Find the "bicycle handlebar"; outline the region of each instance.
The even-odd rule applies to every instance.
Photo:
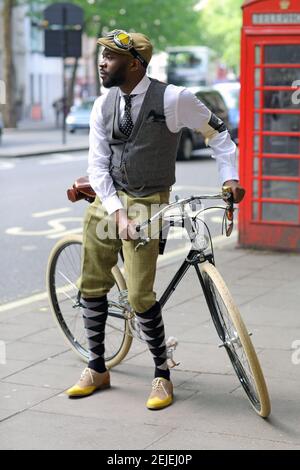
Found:
[[[136,232],[138,233],[157,219],[161,216],[168,210],[179,206],[183,206],[192,202],[199,202],[205,199],[209,200],[210,199],[222,199],[228,202],[228,206],[229,211],[233,209],[233,203],[234,205],[232,189],[228,186],[222,186],[222,193],[214,195],[188,196],[190,197],[181,199],[169,204],[162,209],[153,216],[139,225],[135,227]]]

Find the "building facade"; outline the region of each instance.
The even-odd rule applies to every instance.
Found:
[[[14,60],[15,78],[16,76],[15,98],[18,120],[26,119],[41,120],[54,122],[55,118],[53,103],[63,96],[63,64],[61,58],[45,58],[44,53],[44,32],[29,14],[29,5],[14,6],[12,23],[13,35],[12,43]],[[94,60],[95,40],[83,37],[83,56],[79,61],[75,91],[75,96],[79,97],[94,94],[95,72]],[[3,32],[3,18],[2,11],[4,1],[0,0],[0,80],[3,80],[4,55]],[[74,59],[67,59],[66,64],[67,79],[71,76]]]

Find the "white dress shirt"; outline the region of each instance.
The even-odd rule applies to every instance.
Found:
[[[108,143],[102,115],[102,107],[105,94],[96,99],[92,111],[90,121],[88,170],[90,184],[101,200],[106,210],[110,214],[123,207],[115,189],[114,184],[109,172],[110,157],[111,153]],[[175,133],[185,127],[200,131],[206,128],[211,116],[211,111],[186,88],[172,85],[167,85],[164,96],[164,110],[168,129]],[[217,161],[219,176],[221,184],[230,179],[238,179],[236,156],[236,147],[227,130],[213,136],[208,142]],[[131,113],[133,124],[136,121],[147,90],[150,84],[150,79],[145,75],[131,93],[133,95]],[[121,98],[124,94],[119,88],[120,98],[120,117],[124,114],[125,100]]]

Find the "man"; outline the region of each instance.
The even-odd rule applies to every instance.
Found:
[[[223,122],[209,111],[194,95],[184,88],[165,84],[146,77],[146,69],[152,55],[152,46],[148,38],[142,34],[114,30],[98,41],[104,48],[99,68],[104,87],[109,89],[107,94],[98,98],[94,105],[90,122],[89,181],[97,195],[95,202],[90,206],[85,217],[82,273],[79,285],[82,296],[83,314],[90,353],[89,365],[84,371],[78,383],[66,392],[70,397],[87,396],[96,390],[110,386],[110,378],[104,362],[104,331],[107,314],[107,294],[115,282],[110,271],[116,263],[121,245],[124,254],[129,303],[136,314],[154,360],[155,368],[151,392],[146,405],[149,409],[161,409],[171,404],[173,399],[173,388],[167,361],[164,326],[160,306],[153,291],[159,240],[154,238],[140,250],[135,251],[136,241],[135,222],[125,209],[130,209],[135,204],[143,204],[149,214],[152,205],[168,203],[170,190],[175,181],[175,163],[181,128],[186,127],[199,130],[209,141],[217,160],[221,183],[231,186],[236,203],[242,199],[244,190],[239,186],[236,165],[236,149]],[[116,220],[119,235],[115,238],[99,236],[99,228],[104,220]]]
[[[55,100],[52,105],[53,109],[54,107],[55,116],[56,128],[60,127],[59,126],[60,118],[62,112],[63,114],[63,98],[61,98],[56,100]]]

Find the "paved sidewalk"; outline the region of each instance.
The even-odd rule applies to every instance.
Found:
[[[148,352],[142,343],[135,342],[125,361],[112,371],[112,388],[81,400],[69,400],[62,392],[77,380],[84,365],[66,346],[53,323],[46,300],[0,313],[0,339],[7,344],[7,364],[0,366],[0,449],[285,449],[300,449],[300,418],[299,395],[300,365],[293,364],[292,355],[300,363],[300,356],[292,348],[293,341],[300,339],[299,303],[300,255],[244,250],[231,245],[215,249],[217,264],[230,287],[253,337],[268,384],[272,405],[272,414],[266,421],[255,414],[238,384],[224,351],[217,347],[218,340],[201,293],[191,270],[184,283],[180,285],[164,311],[167,335],[176,335],[180,343],[175,357],[181,364],[172,374],[175,387],[175,403],[170,407],[157,413],[145,409],[145,401],[149,393],[153,370],[152,361]],[[160,293],[167,280],[176,269],[177,263],[160,269],[157,278],[157,292]]]
[[[39,123],[39,125],[23,125],[16,129],[5,129],[0,146],[0,158],[21,157],[40,155],[52,153],[88,150],[88,130],[79,131],[75,134],[66,133],[66,144],[62,144],[62,129],[56,129],[48,123]]]

